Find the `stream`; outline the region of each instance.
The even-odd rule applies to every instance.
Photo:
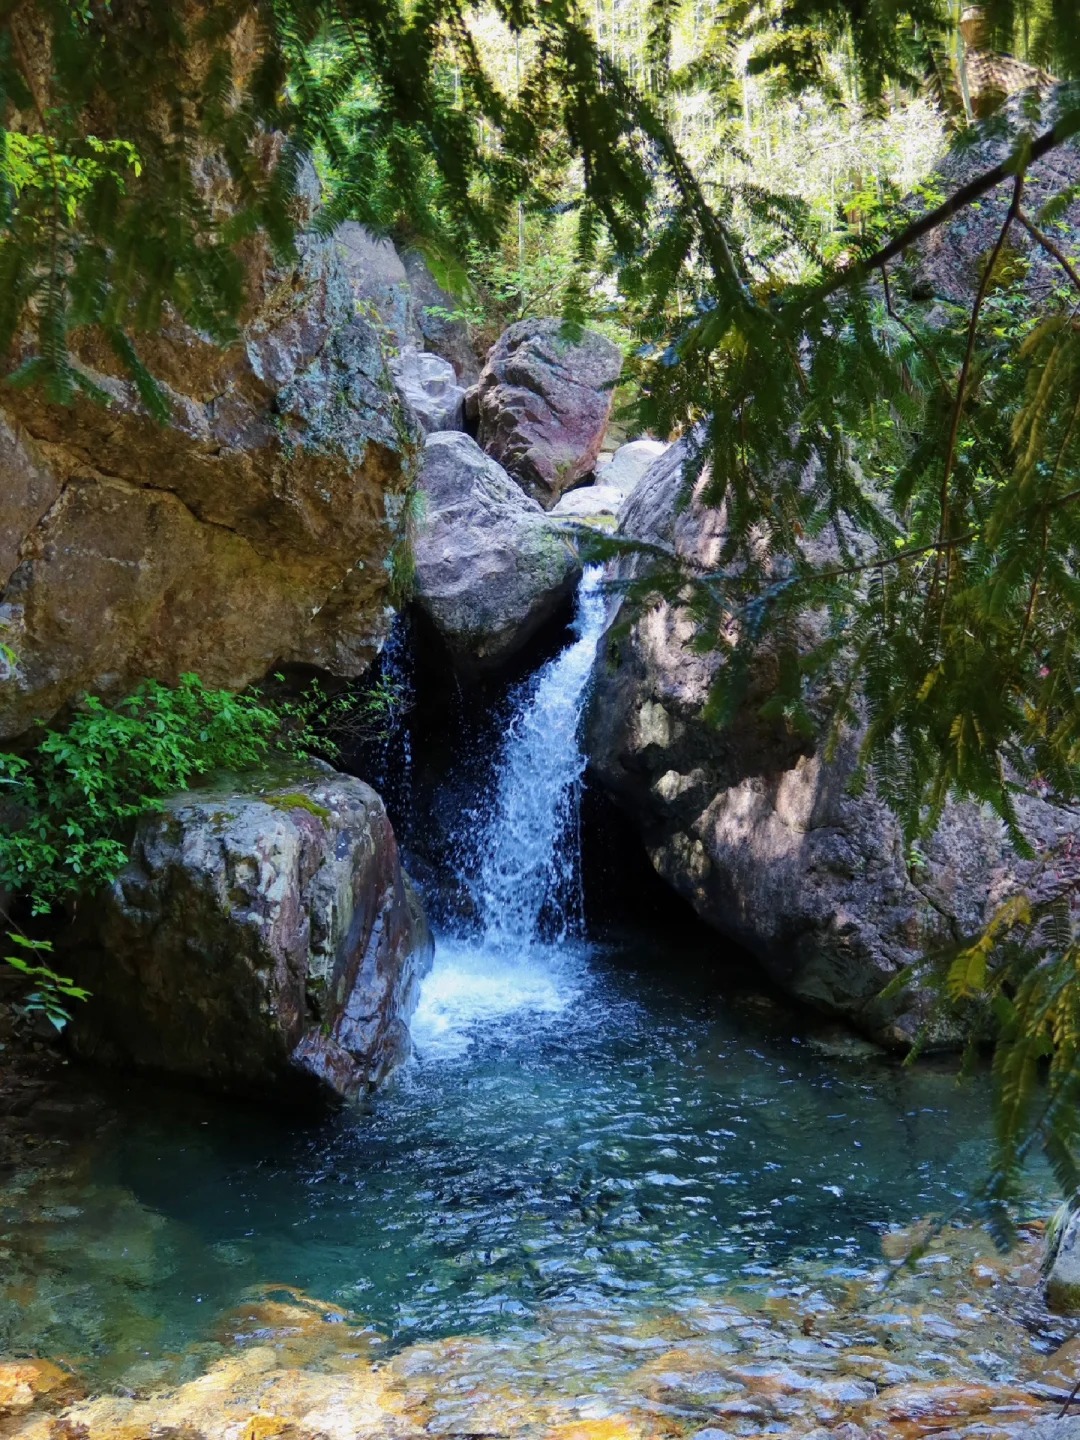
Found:
[[[193,1386],[226,1375],[232,1402],[269,1414],[252,1376],[323,1375],[326,1385],[353,1386],[340,1423],[306,1421],[310,1433],[364,1435],[358,1387],[383,1417],[371,1434],[563,1434],[585,1440],[692,1434],[808,1433],[816,1426],[881,1420],[897,1387],[952,1388],[949,1425],[894,1433],[1003,1435],[1066,1382],[1045,1375],[1048,1358],[1073,1332],[1040,1311],[1034,1284],[1039,1225],[1052,1197],[1033,1180],[1020,1253],[1002,1260],[977,1231],[949,1226],[927,1256],[885,1289],[886,1259],[902,1255],[924,1216],[950,1216],[986,1163],[990,1125],[986,1088],[933,1061],[909,1068],[789,1012],[748,984],[718,989],[708,943],[639,934],[590,939],[582,920],[579,831],[583,760],[576,736],[605,607],[596,576],[588,575],[571,643],[515,692],[512,725],[457,847],[460,881],[475,898],[469,919],[443,929],[413,1024],[416,1055],[368,1105],[303,1122],[148,1085],[77,1078],[78,1097],[38,1122],[37,1143],[0,1175],[0,1352],[54,1360],[101,1397],[91,1440],[169,1386],[178,1425],[201,1425]],[[255,1440],[278,1429],[228,1431]],[[240,1359],[264,1353],[261,1371]]]

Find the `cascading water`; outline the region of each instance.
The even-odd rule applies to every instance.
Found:
[[[516,692],[506,742],[495,769],[494,798],[481,819],[470,848],[480,924],[478,935],[440,938],[434,967],[423,986],[412,1030],[419,1054],[458,1053],[467,1046],[469,1028],[476,1023],[519,1013],[558,1014],[581,992],[581,958],[565,942],[580,934],[582,911],[580,867],[580,787],[585,765],[578,732],[606,610],[600,567],[589,567],[580,583],[574,641]]]
[[[562,939],[579,928],[581,916],[580,852],[580,784],[585,765],[578,734],[581,715],[605,614],[600,567],[591,567],[580,584],[574,641],[519,691],[499,771],[496,794],[479,846],[479,897],[484,946],[496,950],[514,952],[544,939]]]

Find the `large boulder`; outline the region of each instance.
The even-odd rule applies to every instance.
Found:
[[[579,487],[563,495],[549,512],[553,518],[574,523],[583,523],[603,529],[614,529],[625,498],[621,490],[603,483],[596,483]]]
[[[390,350],[416,349],[429,352],[451,363],[457,381],[464,387],[474,386],[481,373],[467,324],[460,312],[460,302],[437,282],[423,253],[415,248],[398,249],[390,238],[378,236],[357,222],[345,222],[335,234],[359,313],[377,325]]]
[[[223,349],[175,320],[140,345],[172,409],[171,424],[156,423],[103,338],[94,332],[78,335],[78,361],[109,399],[106,406],[81,395],[68,407],[50,404],[38,390],[6,390],[0,408],[0,643],[0,737],[18,734],[87,690],[115,697],[148,675],[169,683],[191,670],[213,685],[240,687],[282,662],[306,663],[347,675],[362,673],[386,637],[392,581],[387,560],[405,538],[405,498],[414,478],[420,432],[394,392],[376,329],[358,315],[340,247],[332,240],[306,238],[296,264],[277,266],[262,241],[245,248],[249,301],[240,338]],[[297,204],[309,218],[319,201],[313,171]]]
[[[416,316],[408,275],[400,255],[390,238],[377,235],[358,222],[347,221],[337,228],[334,239],[358,314],[378,329],[387,349],[392,350],[423,346],[423,335]]]
[[[825,712],[818,738],[807,739],[760,715],[775,659],[763,650],[747,701],[732,723],[720,730],[704,716],[706,703],[725,662],[720,652],[695,648],[696,625],[687,604],[657,597],[637,612],[618,609],[602,649],[589,713],[587,745],[593,772],[634,817],[654,867],[712,926],[752,951],[775,982],[811,1007],[848,1018],[879,1042],[904,1047],[931,1010],[925,996],[911,992],[885,1004],[879,993],[898,972],[934,948],[976,932],[1011,892],[1040,885],[1039,865],[1016,857],[997,818],[974,805],[950,805],[926,853],[912,856],[892,815],[872,794],[853,795],[848,788],[859,737],[849,733],[832,759],[824,752]],[[619,533],[679,554],[694,567],[716,568],[724,535],[724,512],[700,504],[701,482],[685,503],[685,447],[680,443],[655,464],[624,509]],[[1051,854],[1065,834],[1077,832],[1077,818],[1037,800],[1020,800],[1020,819],[1039,851]],[[650,560],[644,556],[618,562],[621,579],[646,574]]]
[[[400,866],[396,841],[381,800],[365,783],[326,769],[252,783],[251,787],[180,793],[140,822],[126,867],[94,908],[92,935],[82,938],[72,962],[93,996],[79,1011],[71,1032],[78,1050],[93,1058],[163,1071],[225,1090],[245,1092],[323,1090],[349,1096],[373,1086],[409,1052],[408,1019],[432,950],[421,906]]]
[[[1011,201],[1014,183],[1010,174],[976,204],[964,208],[947,225],[939,226],[912,248],[905,262],[914,294],[921,299],[940,299],[969,309],[987,259],[999,238]],[[1080,170],[1080,141],[1073,137],[1024,170],[1024,211],[1034,218],[1053,196],[1066,202],[1051,227],[1058,246],[1068,255],[1074,255],[1080,234],[1080,196],[1076,188]],[[1028,116],[1032,95],[1013,96],[1003,108],[1001,122],[985,127],[944,157],[935,177],[935,188],[947,195],[1008,159],[1015,147],[1017,134],[1032,127]],[[1012,274],[1023,273],[1025,294],[1037,301],[1044,301],[1067,280],[1057,260],[1043,248],[1021,224],[1012,223],[1006,255]],[[1060,110],[1055,90],[1045,86],[1040,97],[1044,117],[1037,130],[1048,128]],[[1032,71],[1028,84],[1040,74]]]
[[[568,339],[558,319],[524,320],[510,327],[497,342],[480,377],[477,395],[479,442],[543,508],[550,508],[561,494],[593,470],[610,417],[614,387],[621,370],[622,358],[617,346],[600,335],[586,329],[577,340]]]
[[[1049,1308],[1058,1313],[1072,1315],[1080,1314],[1080,1212],[1071,1205],[1055,1222],[1048,1233],[1048,1252],[1046,1262],[1046,1300]]]
[[[425,433],[463,429],[465,390],[458,384],[453,367],[449,362],[433,354],[408,348],[391,358],[389,363],[400,395],[417,419]]]
[[[462,433],[439,433],[427,437],[421,480],[423,510],[415,538],[416,602],[441,634],[456,662],[465,669],[480,670],[495,667],[519,649],[572,591],[581,569],[576,551],[560,529],[471,438]]]

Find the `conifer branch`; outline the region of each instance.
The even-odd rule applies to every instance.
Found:
[[[862,281],[889,261],[897,257],[922,237],[934,231],[959,212],[979,199],[1004,181],[1017,174],[1014,158],[1011,154],[1007,159],[976,177],[958,189],[940,205],[917,220],[872,255],[857,260],[838,272],[814,292],[814,300],[821,300],[848,286]],[[1035,139],[1024,153],[1023,164],[1025,169],[1070,139],[1076,131],[1076,126],[1059,123]]]
[[[1024,171],[1015,176],[1012,199],[999,235],[986,263],[974,301],[950,424],[939,496],[938,540],[943,542],[946,537],[950,518],[949,509],[949,489],[955,461],[960,424],[967,395],[969,377],[982,307],[1011,226],[1019,213],[1024,183]],[[937,589],[943,548],[938,548],[932,589]],[[941,598],[941,612],[943,616],[945,594]],[[945,587],[947,592],[949,571],[946,570]]]
[[[1075,288],[1080,291],[1080,275],[1065,254],[1055,242],[1035,225],[1025,213],[1021,210],[1016,217],[1020,223],[1043,249],[1053,257],[1065,271]]]

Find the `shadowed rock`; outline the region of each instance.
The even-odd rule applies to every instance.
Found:
[[[848,789],[861,736],[848,732],[831,759],[824,754],[829,714],[820,696],[806,698],[821,728],[809,738],[761,715],[779,661],[767,645],[759,651],[744,704],[724,729],[707,720],[703,710],[726,662],[722,652],[695,647],[696,626],[687,605],[657,598],[636,614],[618,612],[600,659],[589,717],[588,748],[594,772],[635,818],[655,869],[710,923],[757,955],[774,981],[799,1000],[854,1021],[879,1042],[905,1047],[930,1011],[926,997],[909,992],[886,1004],[879,993],[898,972],[935,949],[978,932],[1004,900],[1017,890],[1036,892],[1052,859],[1040,863],[1019,859],[995,815],[973,804],[950,804],[923,856],[910,858],[899,825],[872,792],[856,795]],[[653,465],[622,513],[619,533],[677,553],[694,568],[717,569],[725,536],[724,511],[700,503],[703,478],[684,505],[685,447],[680,443]],[[1017,802],[1020,821],[1038,852],[1051,857],[1064,838],[1080,829],[1075,814],[1023,796]],[[642,555],[618,563],[622,579],[652,563]],[[804,644],[815,640],[813,616],[805,621]]]
[[[461,386],[469,387],[479,379],[480,367],[470,339],[468,325],[460,314],[460,302],[436,282],[423,253],[411,248],[401,256],[409,287],[414,325],[422,337],[423,347],[451,363]]]
[[[373,1086],[409,1052],[408,1020],[433,949],[419,901],[400,866],[396,841],[381,800],[370,786],[327,769],[264,788],[183,793],[140,822],[128,864],[96,908],[93,934],[75,956],[79,973],[93,993],[72,1030],[77,1049],[92,1058],[167,1072],[235,1092],[324,1090],[348,1096]]]
[[[239,341],[222,349],[177,322],[143,341],[140,348],[172,408],[172,424],[160,425],[147,413],[132,382],[121,375],[106,340],[93,333],[79,335],[79,361],[109,398],[108,407],[80,395],[68,408],[49,404],[37,391],[7,391],[0,417],[0,642],[0,736],[19,734],[85,690],[118,697],[147,675],[171,684],[190,670],[212,685],[241,687],[281,662],[307,663],[347,676],[363,672],[386,636],[391,578],[385,562],[402,535],[401,517],[420,434],[394,393],[376,330],[357,315],[340,248],[332,241],[305,239],[297,265],[278,268],[258,243],[247,250],[250,305]]]

